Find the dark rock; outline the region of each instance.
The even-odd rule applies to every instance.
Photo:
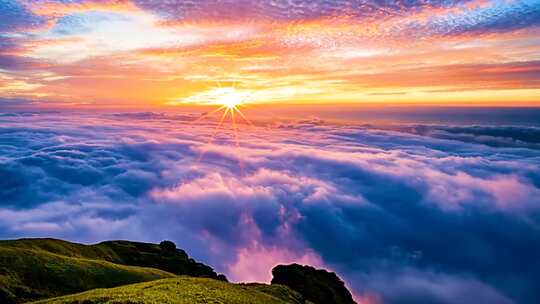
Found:
[[[227,277],[223,274],[218,274],[217,279],[218,280],[226,282],[228,282],[228,281]]]
[[[196,277],[204,277],[218,279],[218,275],[212,268],[189,257],[185,251],[177,248],[173,242],[167,241],[162,242],[158,245],[154,244],[128,241],[106,241],[97,245],[100,246],[105,246],[110,250],[114,252],[113,258],[108,260],[111,262],[126,265],[148,267],[160,269],[174,274],[191,276]]]
[[[284,285],[302,294],[308,300],[316,304],[356,304],[344,283],[335,273],[320,269],[316,269],[312,267],[295,264],[289,265],[278,265],[272,270],[273,278],[271,283]]]
[[[174,253],[176,250],[176,246],[174,242],[170,241],[164,240],[159,245],[162,251],[166,253]]]

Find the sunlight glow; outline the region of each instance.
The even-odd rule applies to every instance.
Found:
[[[168,103],[171,105],[183,105],[187,104],[202,105],[215,105],[224,106],[228,108],[233,108],[244,104],[246,100],[250,99],[253,103],[253,98],[255,94],[255,90],[239,89],[233,86],[224,87],[218,86],[196,94],[193,94],[186,98],[175,99]]]
[[[248,98],[252,96],[254,92],[245,90],[238,90],[234,87],[218,87],[209,91],[204,94],[207,100],[203,103],[219,105],[219,107],[208,113],[203,114],[196,122],[206,118],[210,118],[216,115],[220,115],[217,123],[212,134],[208,140],[208,144],[211,144],[214,140],[218,132],[222,131],[227,132],[223,125],[227,120],[230,124],[230,129],[233,133],[236,148],[240,149],[239,136],[240,123],[244,122],[246,125],[254,126],[251,122],[239,108],[245,106],[244,103]],[[203,150],[200,154],[198,160],[199,161],[203,158],[205,151]],[[240,159],[239,160],[241,169],[243,166]]]
[[[242,104],[244,99],[246,98],[245,93],[239,92],[234,88],[230,87],[231,88],[222,88],[216,89],[216,95],[215,103],[226,107],[230,109],[233,109]]]

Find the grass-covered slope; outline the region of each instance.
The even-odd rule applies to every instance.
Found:
[[[27,301],[80,292],[96,288],[106,288],[135,283],[173,277],[177,274],[215,278],[219,277],[210,267],[190,259],[184,251],[175,248],[174,244],[165,246],[154,244],[141,243],[124,241],[113,241],[92,245],[86,245],[51,239],[24,239],[9,241],[0,241],[0,303],[19,303]]]
[[[176,274],[200,277],[218,278],[214,270],[210,267],[201,263],[198,263],[189,257],[185,251],[176,248],[173,243],[167,242],[169,246],[161,246],[157,244],[146,243],[127,241],[108,241],[93,245],[78,244],[56,239],[21,239],[19,240],[0,241],[0,248],[7,247],[23,248],[49,252],[65,256],[98,260],[102,260],[118,264],[135,266],[152,267]]]
[[[238,285],[210,279],[186,277],[182,276],[175,278],[135,284],[108,289],[99,289],[77,294],[36,302],[42,304],[124,304],[156,304],[160,303],[179,304],[218,303],[241,304],[299,304],[304,303],[300,295],[284,286],[274,285]]]
[[[16,248],[0,247],[0,303],[18,303],[31,300],[79,292],[89,289],[111,287],[127,284],[172,277],[173,274],[158,269],[114,264],[109,262],[76,257],[69,257],[55,254],[44,251]]]
[[[112,303],[119,304],[196,303],[278,303],[298,304],[355,303],[350,294],[336,274],[306,266],[296,265],[280,265],[274,268],[272,284],[231,284],[215,273],[213,269],[190,258],[183,250],[177,249],[174,243],[166,241],[157,244],[123,241],[110,241],[92,245],[79,244],[53,239],[22,239],[9,241],[0,241],[0,304],[15,304],[43,299],[38,303],[70,303],[85,304]]]

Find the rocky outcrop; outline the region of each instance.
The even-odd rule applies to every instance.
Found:
[[[272,269],[273,278],[271,283],[284,285],[298,292],[304,296],[306,300],[310,301],[316,304],[356,304],[350,292],[345,286],[344,282],[334,273],[321,269],[317,269],[310,266],[304,266],[295,264],[289,265],[279,265]]]

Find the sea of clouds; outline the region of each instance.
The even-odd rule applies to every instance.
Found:
[[[164,239],[173,240],[197,259],[208,263],[234,281],[270,281],[270,268],[279,263],[298,262],[328,268],[338,273],[353,291],[358,301],[392,303],[540,303],[540,128],[509,126],[402,125],[381,126],[329,124],[317,119],[269,125],[240,126],[238,141],[228,125],[216,131],[214,123],[203,120],[195,123],[193,116],[147,113],[89,114],[62,112],[0,113],[0,238],[55,237],[84,242],[119,239],[159,242]]]

